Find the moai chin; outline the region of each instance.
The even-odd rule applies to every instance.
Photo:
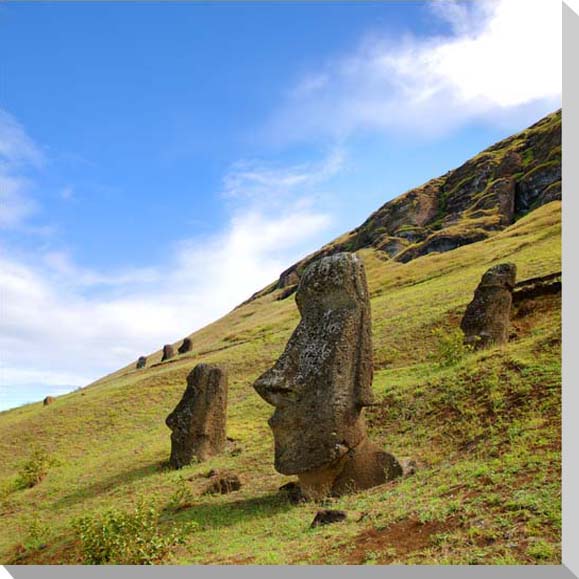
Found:
[[[228,382],[226,372],[219,367],[207,364],[198,364],[189,374],[187,378],[187,386],[182,398],[176,407],[166,419],[166,424],[172,431],[170,465],[174,468],[178,469],[191,463],[194,459],[202,461],[223,451],[226,443],[226,417]]]
[[[401,468],[395,458],[376,447],[368,439],[362,410],[373,401],[371,385],[373,374],[370,305],[364,267],[358,257],[349,253],[340,253],[316,261],[303,273],[295,299],[302,318],[278,361],[253,384],[260,396],[276,408],[269,422],[275,438],[275,469],[282,474],[298,474],[303,494],[312,499],[376,486],[401,474]]]
[[[507,342],[509,333],[512,303],[512,294],[516,279],[516,266],[511,263],[504,263],[492,267],[486,271],[475,291],[473,299],[467,307],[461,323],[461,328],[465,336],[465,343],[470,344],[478,348],[486,347],[494,344],[499,345]]]

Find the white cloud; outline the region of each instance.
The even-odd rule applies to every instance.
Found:
[[[0,285],[2,328],[0,335],[1,366],[0,371],[0,408],[85,384],[167,343],[172,342],[217,318],[275,279],[286,266],[323,241],[330,219],[308,195],[338,171],[341,163],[334,153],[321,162],[291,167],[271,166],[256,162],[232,169],[224,183],[224,191],[234,193],[227,183],[235,182],[236,200],[230,208],[230,218],[223,230],[209,237],[180,240],[169,253],[171,261],[144,269],[127,268],[120,272],[100,272],[78,265],[67,251],[42,252],[22,258],[0,251]],[[281,204],[279,195],[292,193]],[[267,190],[277,184],[269,196]]]
[[[529,118],[559,106],[562,80],[561,3],[553,0],[480,0],[473,2],[438,0],[429,3],[433,16],[447,21],[452,27],[448,36],[387,38],[375,36],[366,38],[354,52],[329,62],[324,69],[311,72],[289,91],[287,99],[272,121],[270,129],[278,138],[343,137],[360,130],[410,131],[414,134],[432,135],[451,130],[462,123],[481,117],[490,118],[512,115],[528,107]]]
[[[5,229],[17,227],[37,209],[37,205],[30,195],[30,180],[24,176],[23,171],[28,168],[36,168],[42,165],[44,158],[42,153],[12,116],[0,109],[0,229]]]

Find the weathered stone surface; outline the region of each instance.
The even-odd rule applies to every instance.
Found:
[[[340,522],[347,520],[347,512],[340,510],[335,510],[325,509],[317,512],[313,521],[311,524],[311,528],[315,528],[319,526]]]
[[[192,350],[192,340],[188,337],[186,337],[178,349],[178,354],[183,354],[188,352]]]
[[[373,375],[370,308],[365,273],[361,260],[353,254],[343,253],[321,259],[310,266],[302,276],[296,298],[302,318],[278,361],[254,383],[254,387],[261,397],[277,408],[269,422],[275,438],[275,468],[282,474],[298,474],[303,493],[310,498],[339,494],[378,485],[402,472],[395,459],[369,442],[362,413],[363,407],[373,403],[371,384]]]
[[[203,494],[227,494],[239,490],[242,485],[238,475],[233,473],[221,473],[215,470],[210,478],[210,482],[203,492]]]
[[[141,369],[145,367],[147,362],[147,357],[143,356],[142,356],[138,358],[136,365],[136,369]]]
[[[465,335],[465,342],[478,347],[484,347],[494,344],[502,344],[508,341],[511,314],[513,287],[514,289],[516,278],[516,266],[511,263],[503,263],[489,269],[483,276],[475,292],[473,300],[467,307],[461,323],[461,328]]]
[[[171,449],[170,465],[177,469],[190,464],[193,460],[202,461],[224,450],[226,442],[226,417],[228,384],[226,372],[221,368],[206,364],[198,364],[187,377],[187,386],[182,398],[174,410],[166,419],[167,426],[172,430],[171,439],[172,444]]]
[[[51,396],[48,396],[44,398],[43,403],[44,406],[47,406],[51,404],[55,401],[55,398]]]
[[[164,345],[163,350],[162,358],[161,361],[165,361],[174,357],[175,353],[174,354],[174,349],[172,345]]]
[[[517,184],[516,193],[516,211],[520,213],[525,213],[535,207],[557,199],[561,199],[561,179],[562,175],[560,162],[550,162],[542,165],[524,175]]]

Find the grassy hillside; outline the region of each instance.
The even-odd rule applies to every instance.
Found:
[[[161,528],[180,527],[183,541],[169,550],[166,563],[240,563],[265,564],[314,563],[474,563],[497,564],[559,563],[561,524],[560,490],[560,295],[538,297],[518,305],[514,313],[512,338],[508,346],[475,353],[461,352],[452,336],[484,270],[506,259],[517,264],[519,280],[560,271],[560,201],[552,201],[487,239],[443,254],[429,254],[404,264],[373,248],[361,249],[371,292],[376,371],[373,390],[382,405],[368,409],[367,417],[372,438],[399,457],[411,457],[419,464],[415,475],[354,495],[324,502],[351,514],[346,522],[313,530],[308,527],[320,505],[309,503],[293,505],[277,488],[289,480],[273,470],[273,440],[266,421],[273,411],[251,388],[253,380],[276,360],[299,319],[293,296],[279,301],[280,288],[246,304],[192,336],[194,351],[161,364],[159,351],[150,357],[146,370],[124,369],[80,391],[57,398],[53,405],[32,404],[0,414],[1,563],[67,563],[83,561],[79,538],[72,525],[77,517],[110,508],[132,509],[142,496],[159,510]],[[170,449],[169,431],[163,421],[183,394],[186,374],[200,361],[224,365],[230,373],[228,435],[235,440],[226,454],[176,472],[164,468]],[[58,460],[41,483],[27,490],[15,484],[22,463],[37,448]],[[203,495],[204,473],[213,468],[236,472],[244,484],[238,492],[216,496]]]

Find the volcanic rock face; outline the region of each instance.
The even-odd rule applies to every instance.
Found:
[[[192,343],[191,339],[187,337],[183,341],[178,350],[178,354],[183,354],[188,352],[192,350]]]
[[[383,252],[396,261],[405,263],[429,254],[451,251],[465,245],[484,240],[513,223],[515,219],[547,203],[561,199],[561,112],[560,109],[521,132],[495,144],[466,162],[461,166],[387,202],[358,227],[286,269],[276,283],[253,295],[251,300],[277,290],[279,300],[288,297],[309,265],[324,257],[344,251],[352,252],[371,247]]]
[[[296,301],[302,318],[277,363],[254,383],[254,389],[276,409],[269,422],[275,438],[275,468],[282,474],[298,474],[303,493],[310,498],[342,494],[349,491],[374,486],[401,474],[400,466],[394,458],[369,442],[362,413],[363,407],[372,403],[373,397],[371,388],[373,372],[370,309],[365,273],[362,262],[354,254],[342,253],[321,259],[310,266],[302,276],[296,297]]]
[[[199,462],[223,451],[226,443],[226,416],[228,383],[226,372],[218,367],[206,364],[198,364],[187,377],[187,387],[181,400],[173,411],[166,419],[167,426],[172,430],[171,439],[172,445],[171,450],[170,465],[174,468],[178,469],[191,463],[195,457]]]
[[[161,361],[165,361],[175,356],[173,346],[169,345],[165,345],[164,344],[162,357]]]
[[[513,290],[516,279],[516,266],[511,263],[503,263],[489,269],[483,276],[475,292],[473,300],[467,307],[461,323],[461,328],[465,335],[465,342],[478,347],[484,347],[494,344],[503,344],[507,342],[510,324]]]
[[[141,369],[145,367],[146,366],[147,358],[144,356],[142,356],[138,358],[136,365],[136,369]]]

